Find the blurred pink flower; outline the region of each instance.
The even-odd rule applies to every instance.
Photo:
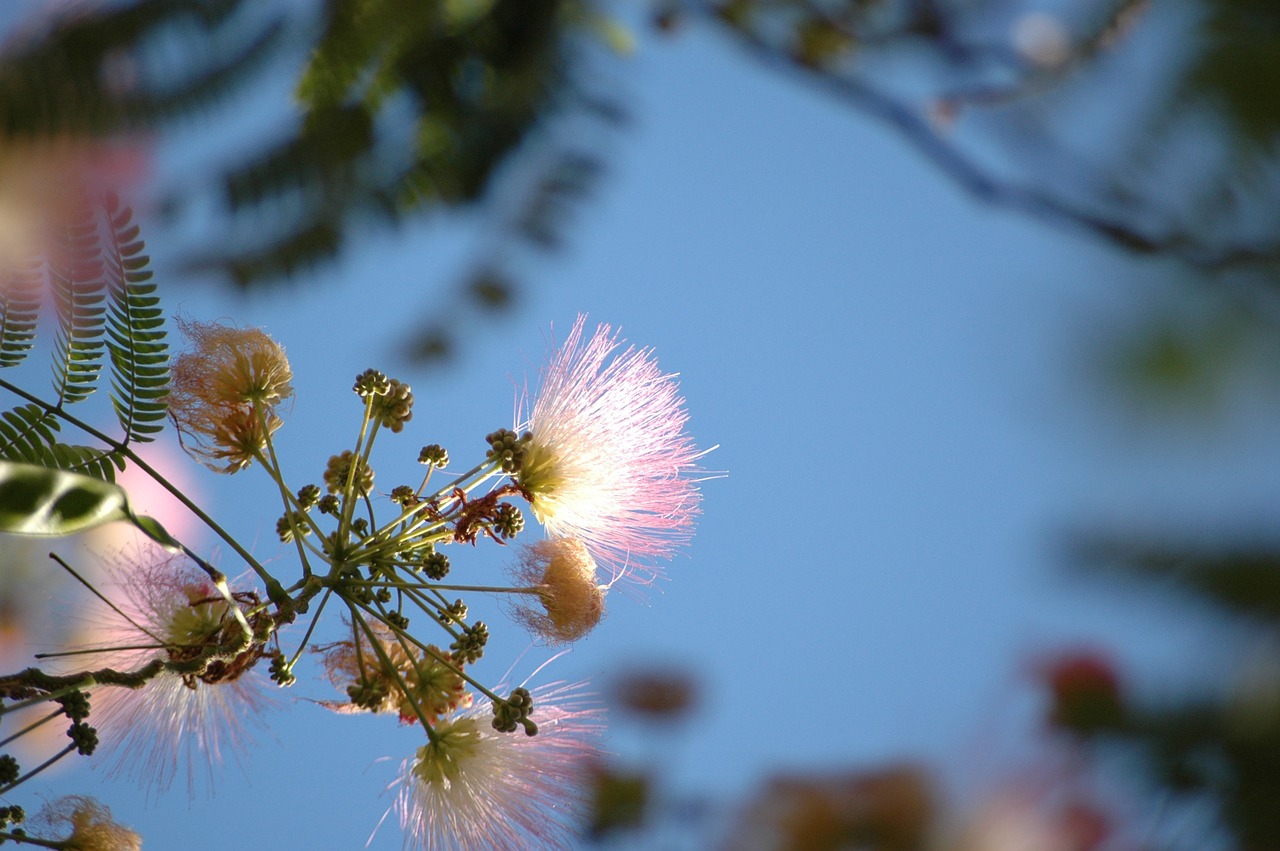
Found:
[[[261,647],[256,644],[232,659],[211,662],[201,673],[184,676],[166,671],[138,690],[106,687],[92,691],[90,723],[99,730],[99,754],[105,756],[108,772],[129,777],[149,793],[166,791],[173,783],[180,763],[186,765],[188,793],[195,794],[197,766],[203,764],[207,781],[213,781],[214,767],[221,764],[224,745],[239,753],[245,743],[245,720],[255,719],[269,701],[262,682],[250,670],[261,656]],[[240,632],[227,603],[202,572],[183,558],[152,546],[135,548],[110,570],[115,585],[104,590],[119,611],[109,611],[91,627],[91,656],[93,668],[109,667],[122,671],[134,671],[154,659],[181,660],[197,658],[205,647],[228,640],[228,631]],[[252,595],[236,594],[243,603],[252,603]]]
[[[951,841],[943,844],[944,851],[1094,851],[1106,845],[1118,849],[1126,846],[1123,842],[1109,843],[1115,837],[1110,818],[1100,807],[1087,800],[1071,798],[1056,800],[1053,796],[1030,794],[1025,790],[1004,792],[987,801],[963,823],[959,832]],[[1057,790],[1060,799],[1064,790]]]
[[[555,349],[541,373],[541,385],[525,422],[517,430],[531,433],[515,478],[529,496],[531,507],[549,536],[579,538],[599,563],[616,579],[625,575],[645,583],[653,580],[658,568],[643,562],[671,557],[677,547],[689,541],[700,500],[696,477],[701,453],[684,430],[688,419],[675,374],[661,372],[651,350],[631,347],[615,354],[622,344],[607,325],[600,324],[589,339],[584,339],[585,316],[579,315],[563,345]]]
[[[393,808],[402,824],[405,849],[453,849],[457,851],[517,851],[570,848],[586,798],[587,771],[600,757],[598,742],[603,729],[602,708],[587,701],[579,685],[552,684],[532,691],[533,709],[530,716],[539,730],[532,738],[521,730],[503,734],[492,727],[489,703],[464,710],[435,726],[435,740],[419,748],[415,756],[403,762],[400,775],[389,788],[398,788]]]
[[[195,516],[171,493],[132,462],[116,476],[116,483],[127,492],[131,508],[137,513],[153,517],[172,535],[190,546],[197,547],[206,534],[206,528],[197,522]],[[202,495],[193,478],[194,467],[175,441],[163,438],[137,450],[150,466],[197,504],[202,503]],[[149,539],[129,523],[111,523],[96,527],[86,535],[90,550],[98,552],[115,552],[146,545]]]

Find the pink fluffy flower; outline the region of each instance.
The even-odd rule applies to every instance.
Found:
[[[603,730],[602,709],[586,700],[578,685],[552,684],[532,691],[533,709],[530,718],[537,723],[537,735],[528,737],[521,729],[507,734],[493,729],[489,703],[461,711],[435,726],[435,738],[402,763],[394,805],[405,835],[404,848],[425,851],[520,851],[570,848],[585,800],[586,771],[601,757],[597,742]]]
[[[181,765],[186,769],[188,792],[195,792],[197,768],[202,765],[210,782],[226,746],[233,754],[243,749],[247,719],[256,720],[267,699],[262,681],[250,670],[262,654],[256,645],[233,659],[212,662],[202,673],[183,676],[165,671],[138,690],[105,686],[92,692],[90,722],[98,731],[100,742],[98,753],[106,757],[107,771],[129,777],[149,793],[165,792],[172,784]],[[114,586],[106,594],[119,611],[107,612],[91,626],[94,666],[134,671],[156,658],[178,661],[196,657],[207,647],[224,641],[241,628],[231,615],[229,605],[203,573],[185,559],[154,547],[138,548],[128,561],[113,569]],[[242,604],[252,603],[252,595],[235,594]]]
[[[688,418],[675,375],[661,371],[650,349],[625,348],[608,325],[600,324],[588,339],[584,334],[585,316],[578,316],[565,343],[554,350],[541,373],[541,384],[529,415],[519,430],[530,433],[515,477],[528,495],[533,511],[550,536],[581,539],[596,560],[616,578],[626,575],[648,583],[658,571],[648,561],[668,558],[690,538],[700,499],[696,476],[701,455],[684,429]]]

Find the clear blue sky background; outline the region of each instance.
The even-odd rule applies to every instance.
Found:
[[[1058,548],[1065,532],[1085,524],[1260,521],[1260,506],[1274,503],[1280,459],[1267,409],[1164,425],[1108,391],[1089,366],[1102,340],[1177,294],[1171,267],[1136,264],[1095,243],[973,203],[884,128],[796,83],[754,66],[710,33],[694,28],[669,41],[647,42],[619,73],[636,119],[620,136],[598,198],[583,207],[565,253],[533,267],[513,315],[474,327],[455,369],[431,374],[397,360],[393,342],[463,268],[473,231],[440,220],[373,237],[316,280],[243,299],[211,284],[175,290],[168,302],[190,317],[262,325],[286,346],[297,372],[297,402],[278,443],[297,484],[317,479],[327,456],[350,445],[358,419],[352,377],[373,365],[414,385],[415,419],[398,440],[384,439],[380,485],[412,476],[418,446],[440,441],[460,464],[482,452],[484,433],[511,422],[513,382],[540,362],[547,327],[566,328],[579,311],[621,327],[628,340],[655,347],[663,367],[679,373],[699,445],[720,444],[706,465],[729,475],[707,483],[698,536],[645,605],[614,593],[605,622],[541,677],[606,683],[627,664],[676,662],[698,675],[703,688],[700,710],[667,758],[679,785],[729,802],[777,770],[850,768],[909,756],[933,761],[953,784],[1001,772],[1001,756],[972,757],[980,739],[1016,753],[1032,737],[1031,689],[1018,672],[1041,651],[1082,643],[1114,645],[1128,670],[1147,683],[1212,669],[1222,650],[1210,623],[1186,618],[1167,599],[1070,576]],[[188,802],[180,787],[147,808],[134,790],[81,770],[48,776],[48,795],[85,790],[101,797],[155,849],[360,848],[390,801],[378,794],[420,735],[385,718],[340,718],[297,698],[331,698],[329,686],[311,679],[288,691],[241,768],[229,763],[213,797]],[[260,557],[290,558],[272,534],[278,512],[265,479],[252,470],[234,477],[199,476],[198,489]],[[481,670],[496,681],[529,639],[494,611],[495,640]],[[454,557],[455,577],[497,578],[510,554],[486,546]],[[371,847],[398,848],[400,831],[389,822]],[[516,669],[525,676],[547,653],[534,647]],[[635,756],[637,742],[623,734],[611,746]]]

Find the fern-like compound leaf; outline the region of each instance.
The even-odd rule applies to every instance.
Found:
[[[58,420],[38,405],[28,404],[9,411],[0,412],[0,459],[38,465],[49,468],[76,472],[109,482],[114,480],[116,471],[124,469],[124,458],[113,450],[59,443],[57,439],[60,426]]]
[[[5,269],[0,284],[0,368],[15,366],[25,359],[34,342],[41,300],[42,282],[42,264],[36,259],[12,269]]]
[[[105,199],[104,206],[108,221],[103,271],[110,305],[107,313],[106,346],[110,360],[113,408],[128,441],[147,441],[164,428],[169,383],[169,359],[164,318],[155,289],[144,242],[139,239],[140,227],[133,222],[132,211],[113,195]]]
[[[55,232],[55,248],[49,255],[50,283],[58,318],[58,331],[54,354],[54,386],[59,406],[80,402],[96,389],[103,360],[106,300],[99,228],[94,208],[87,202],[77,205]]]

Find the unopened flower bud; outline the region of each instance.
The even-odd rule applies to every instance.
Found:
[[[424,558],[422,562],[423,571],[428,578],[435,581],[439,581],[445,578],[449,571],[450,565],[448,556],[443,553],[434,552]]]
[[[407,508],[417,504],[418,498],[413,488],[407,485],[402,485],[394,487],[389,496],[392,502],[399,505],[403,508]]]
[[[524,456],[524,447],[529,438],[527,434],[523,437],[508,429],[500,429],[485,436],[490,447],[486,454],[486,461],[497,463],[504,472],[512,473],[520,469]]]
[[[383,373],[374,369],[369,369],[358,375],[353,387],[354,392],[362,398],[385,396],[391,389],[391,380]]]
[[[419,463],[433,466],[439,468],[447,467],[449,460],[449,454],[443,447],[438,444],[432,444],[423,447],[420,452],[418,459]]]
[[[374,472],[363,460],[358,458],[348,449],[341,453],[330,457],[323,478],[329,494],[338,494],[343,492],[350,477],[353,459],[357,466],[354,482],[356,494],[367,495],[372,489],[374,478]]]
[[[400,433],[406,423],[412,419],[412,408],[414,400],[411,388],[395,379],[390,379],[390,388],[386,394],[375,398],[373,404],[373,416],[385,427],[394,433]]]
[[[503,503],[496,506],[492,527],[495,532],[503,539],[509,539],[515,537],[524,527],[525,523],[523,515],[517,506],[507,503]]]

